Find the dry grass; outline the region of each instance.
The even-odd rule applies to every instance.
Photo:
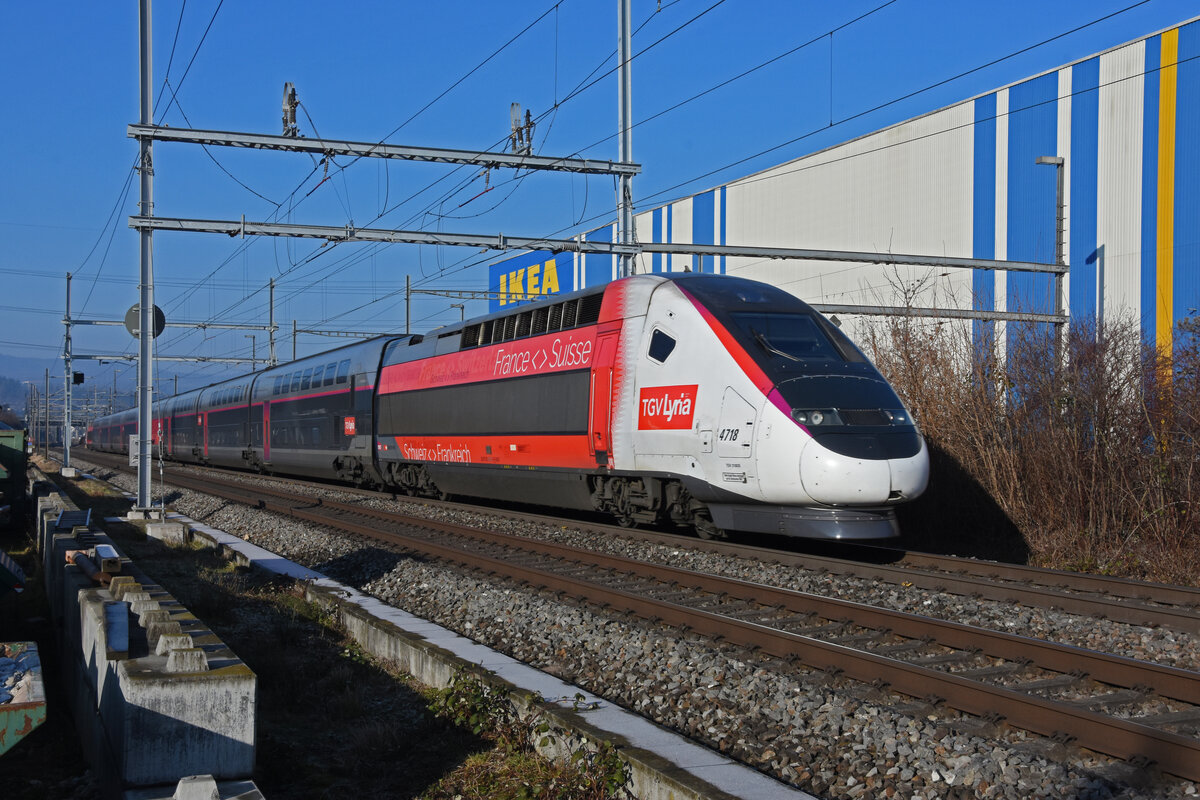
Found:
[[[933,477],[928,494],[905,513],[906,533],[919,546],[1183,584],[1200,581],[1200,489],[1196,482],[1200,451],[1200,351],[1194,319],[1179,326],[1175,351],[1166,358],[1145,345],[1135,324],[1111,323],[1101,331],[1082,323],[1072,325],[1059,365],[1050,326],[1009,324],[1006,342],[994,342],[965,326],[896,318],[869,335],[866,348],[916,416],[931,447]]]

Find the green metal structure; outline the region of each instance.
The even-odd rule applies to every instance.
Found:
[[[4,687],[13,678],[8,688],[0,688],[0,755],[4,754],[46,720],[46,704],[42,676],[42,670],[36,644],[32,642],[0,643],[0,687]]]

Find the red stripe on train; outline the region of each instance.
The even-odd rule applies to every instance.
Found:
[[[513,340],[440,356],[384,367],[381,374],[379,391],[382,395],[411,390],[568,371],[591,367],[598,325],[593,325],[524,339]]]
[[[398,448],[401,460],[435,463],[563,468],[596,468],[596,459],[589,449],[589,438],[587,434],[561,434],[557,435],[420,436],[404,436],[386,437],[379,440],[387,447],[380,455],[385,460]]]

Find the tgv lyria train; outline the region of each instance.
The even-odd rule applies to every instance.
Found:
[[[921,494],[928,480],[928,456],[922,436],[894,391],[848,337],[803,302],[776,287],[734,277],[706,275],[641,275],[447,326],[425,335],[383,336],[162,400],[154,405],[154,439],[165,456],[177,460],[374,484],[415,495],[478,497],[605,512],[625,525],[662,523],[693,527],[701,536],[719,536],[730,530],[773,532],[806,537],[877,538],[896,535],[894,507]],[[136,427],[135,410],[97,420],[88,430],[90,446],[123,452]]]

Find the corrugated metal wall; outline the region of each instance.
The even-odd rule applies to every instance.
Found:
[[[1055,251],[1056,167],[1036,164],[1038,156],[1063,156],[1065,163],[1065,252],[1071,268],[1064,295],[1073,319],[1138,320],[1147,339],[1169,348],[1173,324],[1200,308],[1200,57],[1200,22],[1193,21],[1064,67],[635,216],[638,240],[792,247],[1052,262]],[[720,271],[774,283],[811,302],[925,306],[1047,312],[1054,310],[1054,283],[1051,276],[978,270],[895,269],[869,265],[682,256],[644,255],[638,262],[640,272]],[[577,287],[615,278],[615,260],[607,257],[576,258]],[[585,236],[611,241],[611,225]],[[977,323],[976,335],[993,330],[991,324]]]

